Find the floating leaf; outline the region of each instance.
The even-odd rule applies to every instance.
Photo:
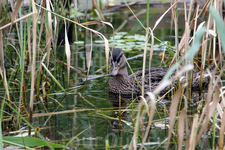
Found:
[[[122,49],[124,48],[124,45],[118,45],[115,47]]]
[[[125,45],[124,48],[130,49],[131,47],[131,49],[135,46],[133,45]]]
[[[127,41],[121,40],[115,40],[115,43],[125,43]]]
[[[124,36],[119,35],[115,35],[114,39],[116,40],[119,39],[120,39]],[[110,40],[113,40],[113,37],[110,37]]]
[[[125,41],[132,42],[137,41],[133,38],[129,39],[125,39]]]
[[[102,40],[97,40],[93,42],[100,44],[103,44],[105,42]],[[110,41],[109,40],[109,42],[110,42]]]
[[[137,40],[136,44],[144,45],[146,43],[138,41]]]
[[[145,36],[143,35],[139,35],[137,34],[133,37],[138,41],[145,41]]]
[[[125,44],[117,43],[117,46],[125,46]]]
[[[133,49],[131,48],[125,48],[122,50],[127,51],[131,51]]]
[[[116,35],[126,35],[128,33],[126,32],[117,32]]]
[[[74,44],[84,44],[84,41],[75,41]],[[103,43],[104,43],[104,42],[103,41]]]
[[[126,42],[127,45],[135,45],[135,42]]]
[[[129,39],[134,38],[134,35],[130,35],[128,36],[124,36],[124,38]]]

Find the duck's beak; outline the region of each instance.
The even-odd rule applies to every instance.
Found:
[[[117,75],[118,71],[117,64],[117,62],[112,62],[112,70],[110,76],[112,77],[116,75]]]

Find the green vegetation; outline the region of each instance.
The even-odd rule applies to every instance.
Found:
[[[111,8],[104,8],[102,1],[93,0],[92,10],[79,11],[78,6],[71,1],[43,1],[39,4],[32,0],[26,7],[23,0],[19,0],[14,5],[7,1],[0,1],[0,100],[1,104],[0,113],[0,150],[9,146],[21,147],[25,149],[67,149],[97,149],[101,148],[110,149],[166,149],[224,149],[224,137],[225,115],[224,111],[225,93],[224,79],[225,75],[225,65],[224,60],[225,56],[225,25],[222,16],[222,4],[216,1],[208,1],[200,5],[191,1],[189,7],[184,3],[172,2],[170,7],[160,9],[150,5],[141,5],[141,10],[132,3],[122,5]],[[122,48],[127,56],[127,63],[131,73],[144,68],[155,66],[168,66],[170,69],[159,87],[154,91],[143,94],[138,98],[133,97],[129,99],[108,94],[107,87],[110,51],[112,47]],[[196,98],[192,89],[192,67],[198,68],[202,72],[198,75],[201,79],[200,90],[204,79],[204,72],[209,72],[210,79],[207,91],[201,90]],[[178,85],[177,89],[171,89],[168,99],[156,96],[160,91],[174,80],[180,81],[178,73],[186,75],[186,82]],[[171,19],[169,26],[161,27],[166,17]],[[183,16],[184,24],[180,26],[180,16]],[[177,70],[176,79],[170,76]],[[123,15],[112,9],[124,11]]]

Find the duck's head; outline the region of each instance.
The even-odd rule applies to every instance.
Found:
[[[110,62],[112,70],[110,76],[112,77],[118,75],[128,76],[126,64],[127,61],[125,56],[122,50],[118,48],[114,48],[112,51],[111,58],[110,57]]]

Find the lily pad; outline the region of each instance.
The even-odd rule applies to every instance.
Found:
[[[122,49],[124,48],[124,45],[118,45],[115,47]]]
[[[137,44],[143,46],[145,46],[145,42],[134,42]],[[151,44],[149,43],[147,43],[147,46],[151,46]]]
[[[108,42],[110,43],[114,42],[113,41],[112,39],[109,39]],[[114,41],[115,42],[115,39]]]
[[[120,43],[116,43],[117,46],[125,46],[125,44]]]
[[[126,32],[117,32],[116,35],[126,35],[128,33]]]
[[[126,42],[127,45],[130,45],[135,46],[135,42]]]
[[[131,48],[125,48],[122,50],[127,51],[131,51],[133,49]]]
[[[84,44],[84,41],[75,41],[74,44]]]
[[[140,49],[144,48],[144,45],[136,45],[133,47],[138,48],[142,48]]]
[[[128,35],[130,36],[124,36],[124,38],[129,39],[134,38],[134,36],[132,35]]]
[[[133,37],[138,41],[145,41],[145,36],[143,35],[139,35],[137,34]]]
[[[137,40],[136,44],[143,45],[146,43],[138,41]]]
[[[125,39],[125,41],[131,42],[135,42],[136,40],[133,38],[129,39]]]
[[[154,48],[159,48],[161,46],[159,45],[154,45]]]
[[[93,42],[100,44],[103,44],[105,42],[102,40],[97,40]]]
[[[120,39],[124,36],[119,35],[115,35],[114,40],[119,39]],[[113,37],[110,37],[111,40],[113,40]]]
[[[127,41],[121,40],[115,40],[115,43],[125,43]]]

